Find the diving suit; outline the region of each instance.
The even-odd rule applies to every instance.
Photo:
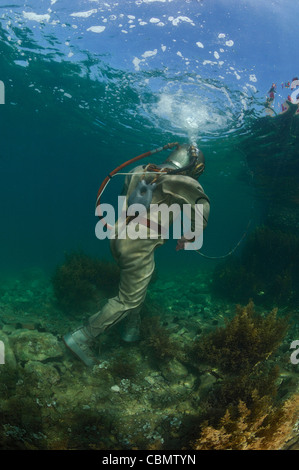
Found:
[[[109,299],[102,309],[90,317],[86,326],[81,326],[75,331],[64,336],[64,343],[72,352],[88,366],[92,366],[97,362],[92,349],[92,343],[97,337],[124,319],[124,326],[122,337],[124,341],[131,342],[139,339],[140,311],[146,296],[147,289],[155,267],[154,254],[155,250],[167,241],[162,235],[162,228],[157,222],[156,227],[156,236],[152,237],[132,239],[128,236],[124,238],[116,237],[110,240],[110,246],[112,254],[120,269],[120,279],[118,295]],[[173,151],[162,165],[155,166],[156,173],[152,173],[141,165],[134,168],[130,174],[126,176],[124,192],[127,201],[134,196],[140,182],[140,174],[144,172],[145,183],[150,185],[155,175],[154,191],[152,191],[151,204],[165,204],[169,207],[176,202],[181,208],[185,204],[191,204],[191,227],[193,231],[197,207],[202,203],[203,230],[207,226],[210,208],[210,202],[202,187],[197,180],[204,170],[205,164],[203,153],[193,146],[183,145],[178,145],[177,149]],[[183,236],[178,242],[177,249],[182,249],[187,239]],[[149,230],[153,230],[147,223],[149,219],[145,219]],[[171,212],[169,222],[173,222]]]

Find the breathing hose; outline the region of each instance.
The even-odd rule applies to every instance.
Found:
[[[164,150],[171,149],[174,147],[178,147],[180,143],[176,142],[173,142],[175,143],[169,143],[162,147],[146,152],[127,161],[122,164],[113,170],[113,171],[108,174],[102,183],[98,191],[96,203],[96,208],[98,208],[100,204],[100,199],[109,182],[119,171],[133,163],[147,157],[160,152]],[[102,215],[98,212],[99,218]]]

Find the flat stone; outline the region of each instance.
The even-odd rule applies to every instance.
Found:
[[[211,389],[217,381],[217,379],[211,374],[207,372],[200,376],[200,393],[204,395],[203,396],[207,394]]]
[[[188,371],[184,365],[180,363],[177,359],[172,359],[166,364],[161,367],[161,371],[164,378],[168,381],[174,383],[183,379],[187,377],[188,373]]]
[[[62,357],[63,354],[62,349],[56,337],[50,333],[43,333],[33,330],[19,330],[14,332],[10,335],[9,340],[18,361],[43,361],[47,359],[52,359]]]

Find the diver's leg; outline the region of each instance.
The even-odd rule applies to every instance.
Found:
[[[140,338],[140,328],[141,322],[140,311],[142,306],[139,307],[139,308],[129,311],[123,321],[121,332],[121,337],[123,341],[128,342],[134,342],[139,340]]]
[[[148,239],[144,240],[143,239],[137,240],[123,239],[125,240],[116,240],[112,247],[112,251],[121,271],[118,297],[110,298],[103,308],[89,319],[87,330],[92,337],[96,337],[122,320],[129,314],[138,321],[138,315],[144,301],[149,283],[154,270],[154,250],[161,241]]]
[[[127,239],[123,240],[115,240],[112,246],[112,252],[121,269],[119,289],[119,295],[108,300],[104,307],[90,318],[87,326],[81,327],[77,330],[64,336],[64,341],[67,347],[83,361],[87,365],[92,365],[96,362],[92,352],[92,342],[96,337],[116,324],[130,314],[135,321],[135,325],[139,320],[138,316],[146,295],[147,288],[154,270],[154,249],[163,242],[156,240],[134,240]],[[130,334],[124,337],[125,340],[132,340],[132,329]]]

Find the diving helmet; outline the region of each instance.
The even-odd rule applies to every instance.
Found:
[[[177,147],[168,157],[165,161],[163,165],[168,168],[172,168],[175,170],[170,173],[178,173],[193,177],[195,180],[203,173],[205,166],[205,159],[202,151],[198,149],[193,145],[182,144]]]

